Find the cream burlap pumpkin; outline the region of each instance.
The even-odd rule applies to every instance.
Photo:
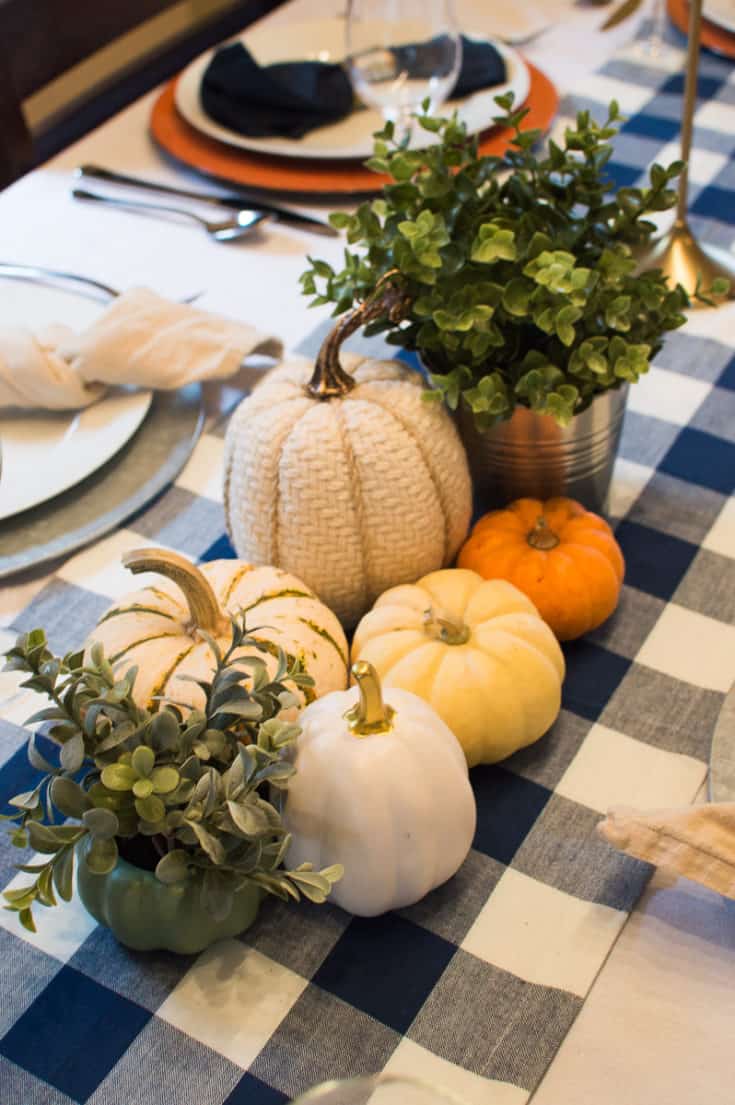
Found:
[[[368,304],[343,319],[325,342],[315,364],[299,358],[275,368],[238,407],[227,430],[224,464],[224,498],[228,529],[238,555],[254,562],[274,564],[303,578],[348,626],[355,623],[381,592],[451,563],[466,533],[471,513],[471,485],[465,454],[449,414],[441,406],[424,402],[421,377],[402,363],[344,355],[345,372],[337,358],[343,338],[378,312]]]

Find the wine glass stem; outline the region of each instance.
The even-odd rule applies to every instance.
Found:
[[[386,118],[392,119],[395,127],[394,136],[399,142],[409,139],[412,131],[414,121],[411,108],[404,106],[397,106],[386,114]]]

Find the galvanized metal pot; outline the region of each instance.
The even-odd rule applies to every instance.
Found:
[[[467,453],[477,499],[482,507],[487,509],[504,505],[519,497],[545,498],[562,495],[576,499],[589,509],[597,511],[604,509],[622,429],[628,384],[601,394],[566,427],[560,427],[552,417],[518,407],[511,418],[485,431],[477,431],[471,410],[461,404],[456,416],[458,428]]]

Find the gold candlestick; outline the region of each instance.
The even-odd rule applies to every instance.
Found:
[[[690,0],[687,61],[681,139],[681,157],[685,165],[679,180],[678,199],[674,224],[668,231],[650,245],[648,251],[641,255],[640,270],[661,269],[673,284],[680,283],[689,291],[693,291],[699,278],[704,289],[710,287],[714,279],[723,277],[730,281],[729,298],[735,298],[735,258],[725,250],[706,244],[699,244],[687,223],[688,187],[688,164],[691,152],[694,113],[697,95],[697,75],[700,47],[702,12],[702,0]],[[693,299],[692,306],[704,306],[698,301]]]

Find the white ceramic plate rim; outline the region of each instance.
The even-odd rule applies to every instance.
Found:
[[[3,412],[0,416],[0,443],[2,447],[2,472],[0,478],[0,519],[5,519],[40,504],[73,487],[95,471],[115,455],[139,428],[151,404],[153,392],[117,389],[85,409],[68,412]]]
[[[202,77],[216,50],[209,50],[191,63],[182,73],[176,85],[175,104],[182,117],[197,130],[228,145],[263,154],[292,158],[323,159],[363,159],[372,155],[373,147],[372,134],[382,126],[380,112],[368,109],[355,112],[345,120],[312,131],[301,139],[257,138],[241,135],[217,123],[205,114],[200,104],[199,93]],[[505,84],[479,91],[461,100],[448,101],[442,108],[450,111],[456,108],[471,134],[489,128],[498,109],[493,97],[513,90],[516,105],[526,100],[530,87],[530,76],[527,66],[517,51],[503,43],[489,39],[486,35],[464,32],[468,37],[491,42],[504,59],[509,79]],[[295,59],[287,50],[287,42],[301,43],[297,57],[302,59],[316,53],[309,44],[318,42],[324,54],[323,44],[333,39],[337,27],[341,38],[344,32],[343,20],[329,19],[290,25],[286,34],[283,28],[262,27],[242,34],[232,41],[241,40],[264,64]],[[419,130],[412,145],[425,146],[437,141],[435,136]]]
[[[730,0],[705,0],[703,7],[703,14],[706,19],[726,30],[735,33],[735,4]]]

